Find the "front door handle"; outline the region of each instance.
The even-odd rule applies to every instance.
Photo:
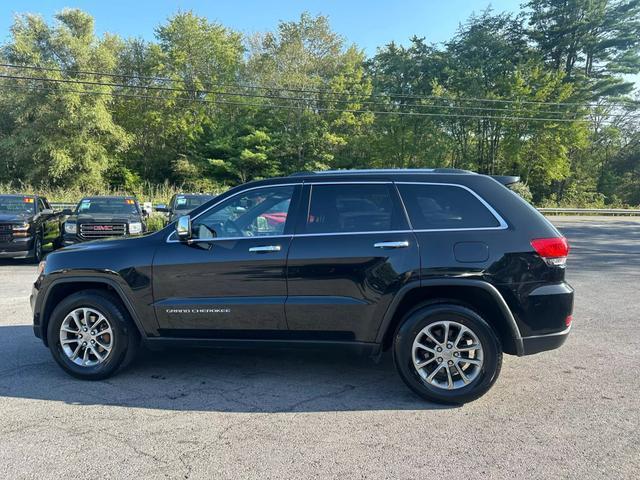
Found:
[[[381,248],[385,249],[392,248],[405,248],[409,246],[409,242],[405,240],[406,241],[397,241],[379,242],[374,244],[375,249],[376,248]]]
[[[258,246],[249,248],[249,252],[256,253],[262,253],[277,252],[281,250],[281,246],[279,245],[271,245],[267,246]]]

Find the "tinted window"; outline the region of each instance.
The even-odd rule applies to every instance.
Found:
[[[477,197],[467,190],[461,187],[441,185],[407,184],[397,184],[414,229],[446,229],[499,227],[499,222]]]
[[[116,198],[104,197],[90,197],[81,200],[76,209],[76,214],[111,214],[134,215],[139,213],[137,205],[133,199],[114,197]]]
[[[313,185],[311,189],[311,196],[306,228],[306,233],[330,233],[386,231],[403,229],[407,228],[400,210],[395,203],[390,184],[351,184],[333,185]]]
[[[178,195],[175,200],[174,210],[179,211],[190,211],[203,204],[215,197],[211,196],[203,195],[194,196]]]
[[[35,206],[34,197],[0,196],[0,213],[15,214],[32,214],[35,210]]]
[[[199,239],[249,237],[283,235],[294,189],[293,185],[282,187],[270,187],[260,188],[236,195],[212,208],[193,221],[192,227],[194,237]]]

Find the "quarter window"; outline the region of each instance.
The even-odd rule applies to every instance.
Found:
[[[193,221],[192,228],[194,238],[202,239],[223,238],[274,236],[283,234],[294,189],[293,185],[280,187],[266,187],[248,191],[234,196],[209,210]]]
[[[311,190],[311,195],[306,225],[306,233],[318,234],[327,233],[374,232],[407,229],[406,223],[389,184],[330,184],[325,185],[312,185]]]
[[[450,229],[473,228],[488,228],[501,226],[499,221],[477,197],[467,190],[461,187],[445,185],[409,184],[397,184],[414,229]]]

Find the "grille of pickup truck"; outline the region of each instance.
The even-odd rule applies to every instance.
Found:
[[[12,224],[0,224],[0,242],[7,242],[12,240],[12,228],[13,230]]]
[[[126,224],[120,223],[82,223],[80,227],[79,235],[83,238],[90,239],[103,238],[126,235]]]

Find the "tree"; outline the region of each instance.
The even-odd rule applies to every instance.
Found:
[[[587,98],[594,99],[604,96],[612,96],[630,93],[634,84],[621,78],[619,74],[634,74],[640,71],[640,0],[531,0],[525,6],[531,10],[529,17],[529,36],[537,45],[542,55],[555,70],[563,71],[566,75],[566,81],[580,82]]]
[[[247,70],[248,80],[252,83],[268,86],[263,92],[266,96],[275,97],[273,102],[264,100],[270,109],[264,108],[258,115],[270,136],[279,147],[273,151],[284,173],[327,168],[348,161],[343,155],[348,149],[349,140],[363,134],[363,126],[372,123],[373,117],[367,112],[359,113],[362,108],[362,97],[370,94],[370,82],[364,75],[364,54],[354,47],[346,47],[343,39],[330,29],[327,18],[322,16],[314,17],[304,13],[298,22],[281,22],[276,33],[270,33],[252,38]]]
[[[119,72],[126,76],[127,86],[122,93],[132,93],[146,97],[141,99],[123,98],[117,102],[118,119],[134,136],[134,142],[127,158],[127,164],[146,178],[158,183],[168,178],[177,183],[192,182],[193,178],[199,178],[202,183],[211,172],[208,160],[198,155],[199,143],[209,141],[202,138],[205,131],[211,131],[214,124],[227,121],[227,107],[216,103],[234,102],[235,98],[224,93],[229,89],[225,85],[237,82],[242,63],[243,48],[240,34],[189,12],[175,14],[156,30],[157,44],[134,40],[127,42],[119,64]],[[171,82],[160,80],[167,77]]]
[[[0,175],[5,182],[15,179],[36,184],[99,187],[104,184],[103,175],[111,162],[125,151],[130,142],[130,135],[114,122],[111,112],[111,97],[112,87],[77,83],[70,85],[55,81],[87,81],[86,76],[78,72],[85,70],[110,71],[115,67],[121,42],[117,37],[106,35],[100,39],[95,37],[93,19],[87,14],[75,9],[67,9],[56,15],[56,25],[48,26],[41,17],[34,15],[18,16],[12,28],[12,41],[3,47],[2,56],[8,63],[22,65],[36,65],[50,70],[20,70],[17,75],[45,80],[18,80],[12,84],[14,94],[5,96],[3,108],[8,117],[3,123],[0,138],[0,156],[12,158]],[[108,77],[96,76],[91,81],[99,83],[108,83]],[[16,75],[13,69],[10,74]]]

